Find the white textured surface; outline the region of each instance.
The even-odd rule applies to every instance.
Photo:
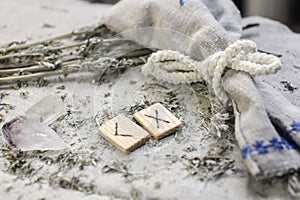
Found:
[[[188,127],[174,137],[170,137],[165,139],[155,147],[146,146],[131,154],[126,156],[113,148],[98,135],[97,130],[93,123],[65,130],[66,134],[72,131],[81,136],[83,146],[95,145],[100,161],[96,167],[89,167],[79,172],[93,180],[97,187],[97,194],[88,196],[76,191],[52,187],[44,183],[27,184],[31,181],[26,179],[20,180],[15,180],[16,176],[0,172],[0,197],[4,199],[37,199],[41,198],[52,199],[130,199],[130,193],[134,187],[142,192],[143,198],[159,197],[163,199],[226,199],[230,200],[251,199],[266,199],[249,189],[247,172],[241,160],[240,153],[235,145],[229,153],[235,160],[235,165],[239,171],[235,174],[230,174],[218,180],[208,182],[200,181],[197,176],[189,176],[182,162],[173,162],[171,158],[165,155],[170,154],[177,158],[186,154],[190,157],[195,156],[202,156],[210,144],[214,144],[214,140],[201,141],[206,130],[199,130],[202,117],[199,113],[204,112],[204,108],[200,107],[191,87],[184,85],[171,88],[177,95],[184,112],[184,127]],[[35,39],[58,33],[64,33],[85,25],[90,25],[98,22],[101,15],[107,10],[108,6],[91,4],[77,0],[11,0],[7,1],[1,0],[0,25],[0,37],[1,43],[25,39],[30,36]],[[80,82],[81,75],[61,81],[57,79],[47,87],[39,88],[31,87],[18,90],[7,90],[11,95],[4,97],[3,102],[12,104],[16,108],[5,115],[5,120],[9,120],[15,116],[23,113],[32,105],[43,97],[52,94],[58,93],[66,96],[66,104],[71,104],[76,109],[80,109],[83,113],[78,113],[78,120],[91,118],[98,111],[103,110],[104,93],[111,92],[109,103],[113,112],[118,112],[125,106],[131,105],[141,96],[148,93],[136,90],[142,85],[153,80],[143,77],[138,68],[126,72],[121,77],[99,86],[93,84],[91,76]],[[127,164],[131,172],[137,172],[129,180],[119,173],[105,174],[101,173],[101,167],[113,161],[123,162]],[[286,193],[284,186],[273,182],[264,189],[268,195],[269,199],[291,199]],[[87,97],[91,96],[91,101],[86,106],[77,102]],[[20,99],[19,92],[29,91],[29,99]],[[160,91],[153,90],[150,96],[162,97],[164,93]],[[184,149],[192,146],[196,147],[196,151],[187,153]],[[54,24],[55,28],[42,28],[43,23]],[[66,88],[63,92],[55,88],[64,84]],[[158,180],[162,186],[155,190],[154,185]],[[130,80],[137,81],[135,85],[130,85]],[[6,191],[10,186],[14,186],[10,191]],[[114,86],[109,86],[112,82]],[[181,138],[181,142],[176,141]]]
[[[13,41],[20,41],[30,39],[44,38],[44,37],[56,34],[65,33],[76,28],[80,28],[83,26],[93,25],[100,22],[100,17],[107,11],[110,6],[108,5],[91,4],[85,1],[79,0],[31,0],[27,1],[17,0],[8,0],[10,1],[1,0],[0,4],[1,6],[0,33],[0,44]],[[46,26],[50,24],[50,28]]]

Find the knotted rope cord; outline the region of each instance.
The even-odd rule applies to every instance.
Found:
[[[152,54],[148,59],[147,63],[142,68],[142,72],[146,75],[151,75],[160,80],[166,81],[173,84],[198,82],[203,80],[207,82],[216,96],[225,106],[228,101],[228,98],[221,83],[222,76],[226,68],[234,69],[234,70],[247,72],[252,75],[261,75],[274,74],[280,69],[281,65],[280,59],[275,56],[257,52],[256,44],[249,40],[239,40],[230,45],[223,51],[218,52],[202,61],[197,61],[176,51],[166,50],[162,50]]]

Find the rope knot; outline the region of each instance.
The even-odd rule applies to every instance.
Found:
[[[227,103],[228,98],[221,83],[222,76],[226,68],[228,68],[249,73],[251,75],[259,75],[274,74],[280,69],[281,65],[280,59],[275,56],[257,52],[257,48],[255,43],[249,40],[239,40],[230,45],[223,51],[218,52],[208,57],[202,61],[197,61],[176,51],[166,50],[162,50],[152,54],[148,59],[147,63],[142,68],[142,72],[147,75],[150,74],[160,80],[175,84],[197,82],[204,80],[208,83],[219,100],[225,104]]]

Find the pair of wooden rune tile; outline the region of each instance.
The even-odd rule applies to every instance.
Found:
[[[139,126],[123,115],[119,115],[110,120],[104,124],[100,126],[99,131],[100,134],[111,143],[120,150],[124,152],[129,152],[134,150],[145,143],[148,138],[150,137],[149,133],[157,140],[167,136],[172,133],[176,131],[181,127],[182,123],[168,110],[164,106],[159,103],[153,105],[134,114],[134,118],[142,127]]]

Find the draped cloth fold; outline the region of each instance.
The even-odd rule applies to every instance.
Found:
[[[123,0],[113,6],[104,19],[104,23],[111,29],[119,33],[124,37],[146,47],[175,51],[185,55],[198,62],[204,61],[211,56],[218,54],[240,38],[241,32],[241,18],[237,9],[234,5],[231,0],[218,0],[214,1],[204,0],[190,0],[181,6],[178,1],[172,0]],[[257,178],[264,178],[284,175],[297,170],[300,168],[300,155],[296,148],[300,141],[296,133],[297,127],[297,120],[294,124],[295,126],[290,135],[279,134],[272,123],[274,123],[283,129],[293,123],[294,117],[299,117],[289,112],[284,116],[279,113],[286,112],[283,106],[281,97],[275,98],[272,105],[268,101],[273,98],[272,94],[276,94],[269,85],[257,81],[248,73],[230,69],[222,71],[220,84],[226,93],[232,100],[235,117],[235,135],[243,157],[251,175]],[[166,62],[161,63],[165,71],[173,67]],[[224,59],[225,67],[232,68],[233,62],[228,62]],[[249,55],[244,49],[240,49],[240,55]],[[203,75],[198,78],[204,78],[208,83],[214,85]],[[172,82],[168,76],[164,76],[166,82]],[[186,69],[184,65],[177,64],[180,69]],[[172,60],[180,61],[180,55]],[[293,105],[289,104],[288,109],[294,109]],[[197,74],[191,78],[197,80]],[[199,73],[206,74],[205,70]],[[163,60],[159,56],[158,61]],[[278,113],[274,111],[278,109]],[[211,66],[217,68],[217,66]]]

